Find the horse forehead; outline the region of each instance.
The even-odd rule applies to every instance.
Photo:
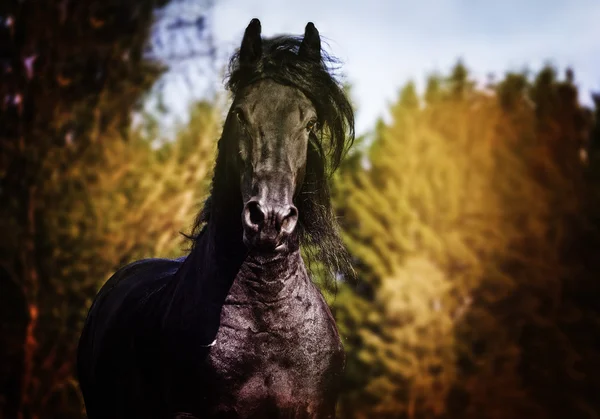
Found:
[[[311,103],[299,89],[289,86],[284,85],[271,81],[264,81],[255,87],[248,96],[248,101],[252,111],[257,116],[269,120],[278,119],[284,117],[296,119],[301,118],[312,107]]]

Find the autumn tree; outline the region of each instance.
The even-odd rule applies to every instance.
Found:
[[[391,123],[380,123],[367,155],[353,160],[338,179],[337,189],[342,197],[337,202],[348,245],[360,274],[359,284],[344,284],[335,305],[349,355],[349,378],[342,406],[347,417],[563,417],[568,412],[591,411],[590,399],[581,396],[581,388],[593,383],[576,386],[582,375],[572,364],[584,354],[593,362],[589,343],[579,342],[569,328],[576,327],[579,310],[565,293],[578,276],[576,259],[568,249],[583,218],[577,215],[584,202],[579,147],[585,139],[585,111],[577,102],[571,74],[565,81],[547,80],[547,68],[532,82],[523,74],[508,74],[500,83],[480,90],[469,78],[463,63],[458,63],[448,78],[432,75],[422,99],[410,83],[402,90],[398,103],[391,108]]]
[[[349,399],[349,411],[361,412],[355,417],[440,416],[445,412],[447,399],[455,392],[453,384],[457,375],[457,357],[460,353],[455,333],[473,299],[473,293],[488,268],[486,262],[509,245],[502,232],[505,226],[498,211],[499,197],[493,189],[494,172],[498,169],[494,127],[499,117],[494,101],[475,91],[463,65],[459,63],[448,80],[435,78],[430,81],[426,104],[418,96],[412,83],[403,88],[398,103],[391,109],[392,123],[380,125],[370,149],[365,170],[347,171],[341,182],[345,187],[344,223],[349,248],[356,259],[367,289],[352,297],[339,298],[341,322],[355,322],[355,334],[349,338],[357,369],[367,376],[363,395],[353,394]],[[507,292],[513,284],[498,275],[498,282]]]
[[[598,232],[593,226],[589,204],[594,195],[586,178],[588,164],[587,153],[593,113],[580,104],[573,71],[568,69],[561,80],[554,68],[548,66],[540,71],[529,88],[529,98],[533,104],[535,144],[527,157],[531,177],[543,192],[538,196],[548,202],[543,229],[538,229],[538,235],[526,245],[522,241],[520,250],[523,255],[532,255],[546,248],[545,254],[537,257],[546,261],[544,270],[530,270],[529,278],[536,274],[536,280],[523,281],[522,295],[537,295],[538,305],[530,312],[536,316],[527,324],[520,341],[523,350],[522,371],[524,381],[538,402],[546,406],[549,417],[583,417],[599,408],[596,398],[590,396],[590,390],[598,386],[597,380],[586,373],[586,369],[598,363],[598,353],[586,336],[597,332],[598,313],[580,298],[597,288],[589,276],[597,276],[598,268],[592,255],[598,251]]]

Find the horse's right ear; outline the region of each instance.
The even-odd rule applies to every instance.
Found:
[[[251,21],[245,31],[240,49],[239,56],[240,62],[243,64],[254,64],[261,57],[262,51],[261,28],[261,22],[255,18],[251,20]]]
[[[304,37],[299,48],[298,55],[317,62],[321,61],[321,45],[319,32],[312,22],[308,22],[305,28],[305,32]]]

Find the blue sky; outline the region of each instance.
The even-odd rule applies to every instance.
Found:
[[[508,70],[537,69],[549,60],[562,71],[567,65],[574,68],[582,102],[590,103],[589,91],[600,91],[600,0],[444,0],[396,1],[308,0],[287,1],[277,0],[218,0],[210,20],[220,57],[227,57],[238,46],[245,27],[254,16],[261,20],[264,37],[282,33],[302,33],[307,22],[313,21],[327,43],[329,51],[342,60],[345,77],[353,86],[353,94],[359,108],[357,116],[357,132],[363,133],[371,129],[378,117],[385,116],[389,104],[397,98],[399,88],[409,80],[414,80],[421,89],[427,75],[433,71],[445,73],[461,57],[476,79],[483,81],[490,72],[500,76]],[[178,119],[185,120],[188,101],[198,97],[203,89],[190,89],[175,79],[167,85],[166,101]]]

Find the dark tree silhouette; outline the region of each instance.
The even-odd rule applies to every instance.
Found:
[[[183,19],[164,28],[154,22],[163,18],[170,0],[7,0],[0,3],[0,236],[0,293],[5,315],[0,320],[2,335],[0,349],[0,417],[79,417],[81,410],[73,385],[67,388],[73,374],[73,343],[70,338],[59,339],[55,306],[63,298],[76,309],[70,318],[59,320],[70,328],[78,327],[81,306],[95,287],[89,284],[81,289],[80,295],[65,295],[53,274],[67,267],[53,265],[57,250],[49,247],[47,219],[44,212],[48,203],[56,200],[55,192],[64,195],[72,185],[56,186],[52,192],[45,189],[49,179],[58,185],[73,162],[82,156],[88,146],[97,142],[108,128],[125,131],[129,128],[132,110],[138,109],[148,91],[177,57],[153,55],[148,45],[165,36],[164,48],[172,49],[171,42],[181,43],[181,32],[189,26]],[[195,32],[184,39],[190,47],[205,43],[207,37],[206,12],[211,3],[202,4],[192,24]],[[176,1],[169,13],[182,13],[188,2]],[[194,50],[189,57],[213,52]]]

